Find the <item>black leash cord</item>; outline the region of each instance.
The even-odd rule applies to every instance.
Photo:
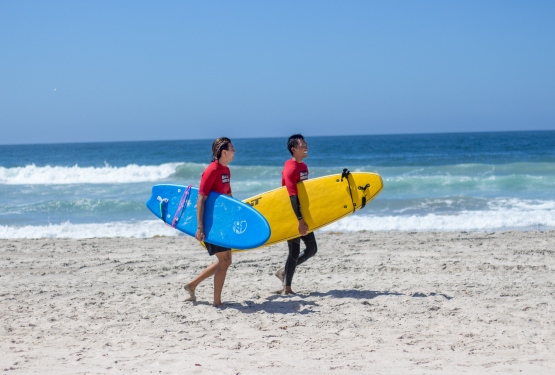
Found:
[[[349,191],[353,207],[353,212],[354,212],[356,208],[356,204],[354,202],[354,198],[353,200],[351,185],[348,177],[351,173],[349,172],[347,168],[344,168],[342,173],[341,180],[342,182],[344,177],[345,179],[346,177],[349,187]]]
[[[344,178],[346,178],[349,185],[349,190],[353,207],[353,213],[356,209],[356,205],[353,198],[352,194],[352,190],[349,178],[347,177],[351,174],[346,167],[345,169],[344,167],[342,174],[341,179],[342,182]],[[360,207],[360,210],[364,208],[367,202],[366,191],[367,188],[370,187],[370,184],[365,184],[367,185],[363,187],[359,185],[358,189],[363,191],[364,192],[364,196],[362,198],[362,203]]]

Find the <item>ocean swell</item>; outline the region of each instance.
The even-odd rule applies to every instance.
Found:
[[[53,166],[49,166],[39,167],[33,164],[23,167],[5,168],[0,166],[0,184],[14,185],[55,184],[101,184],[105,183],[112,184],[132,183],[162,180],[167,178],[173,174],[178,166],[184,163],[167,163],[156,166],[142,166],[131,164],[124,167],[116,167],[108,165],[101,167],[80,167],[77,165],[71,167]]]
[[[440,214],[385,216],[366,216],[354,215],[332,224],[322,229],[322,231],[347,232],[353,232],[365,230],[370,231],[482,231],[509,230],[548,230],[555,229],[555,212],[551,210],[520,211],[516,210],[499,210],[495,211],[468,211],[452,214]]]
[[[32,226],[33,225],[21,226],[4,226],[0,225],[0,238],[10,239],[27,238],[72,238],[76,239],[83,238],[110,237],[119,237],[144,238],[157,236],[184,236],[185,234],[163,224],[161,220],[146,220],[134,223],[126,222],[95,223],[85,224],[74,224],[67,222],[60,224],[55,224]]]
[[[358,214],[350,216],[319,230],[319,232],[355,232],[364,230],[369,231],[492,231],[499,230],[548,230],[555,229],[555,201],[525,201],[510,199],[489,202],[490,210],[468,210],[447,214],[430,213],[406,215],[364,215]],[[60,238],[126,237],[134,237],[141,238],[158,236],[183,236],[184,234],[163,224],[160,220],[143,220],[134,222],[115,221],[106,223],[91,223],[79,224],[68,222],[59,224],[37,225],[0,225],[0,238],[41,238],[45,237]]]

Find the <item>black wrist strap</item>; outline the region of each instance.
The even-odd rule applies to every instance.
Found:
[[[301,211],[300,203],[297,195],[293,195],[289,197],[292,205],[293,210],[298,220],[304,219],[303,218]]]

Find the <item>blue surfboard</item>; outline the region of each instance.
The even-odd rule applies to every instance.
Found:
[[[237,249],[249,249],[261,246],[269,239],[271,232],[268,222],[261,214],[249,205],[231,197],[211,191],[205,202],[205,210],[203,219],[205,232],[205,241],[217,245]],[[146,204],[150,211],[167,224],[191,236],[195,236],[197,229],[197,202],[199,189],[195,187],[190,188],[179,185],[155,185],[152,189],[152,195]]]

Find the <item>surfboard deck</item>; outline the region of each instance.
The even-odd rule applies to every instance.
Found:
[[[298,194],[302,213],[310,233],[352,214],[363,207],[363,197],[366,204],[376,197],[383,189],[383,180],[379,174],[363,172],[352,172],[342,179],[342,174],[337,174],[306,180],[297,184]],[[298,237],[298,221],[292,209],[289,196],[286,187],[281,187],[242,201],[249,204],[266,218],[271,228],[271,235],[265,244],[259,247],[264,247]],[[256,249],[241,249],[235,248],[233,252],[247,251]]]
[[[238,249],[248,249],[261,246],[268,240],[271,234],[269,225],[265,217],[250,205],[228,196],[211,191],[205,202],[205,210],[203,221],[206,236],[205,241],[216,245]],[[146,205],[153,214],[171,226],[180,203],[187,186],[169,185],[155,185],[152,189],[152,194]],[[198,187],[191,187],[188,198],[183,207],[176,223],[175,228],[191,236],[195,236],[197,229],[197,211]]]

